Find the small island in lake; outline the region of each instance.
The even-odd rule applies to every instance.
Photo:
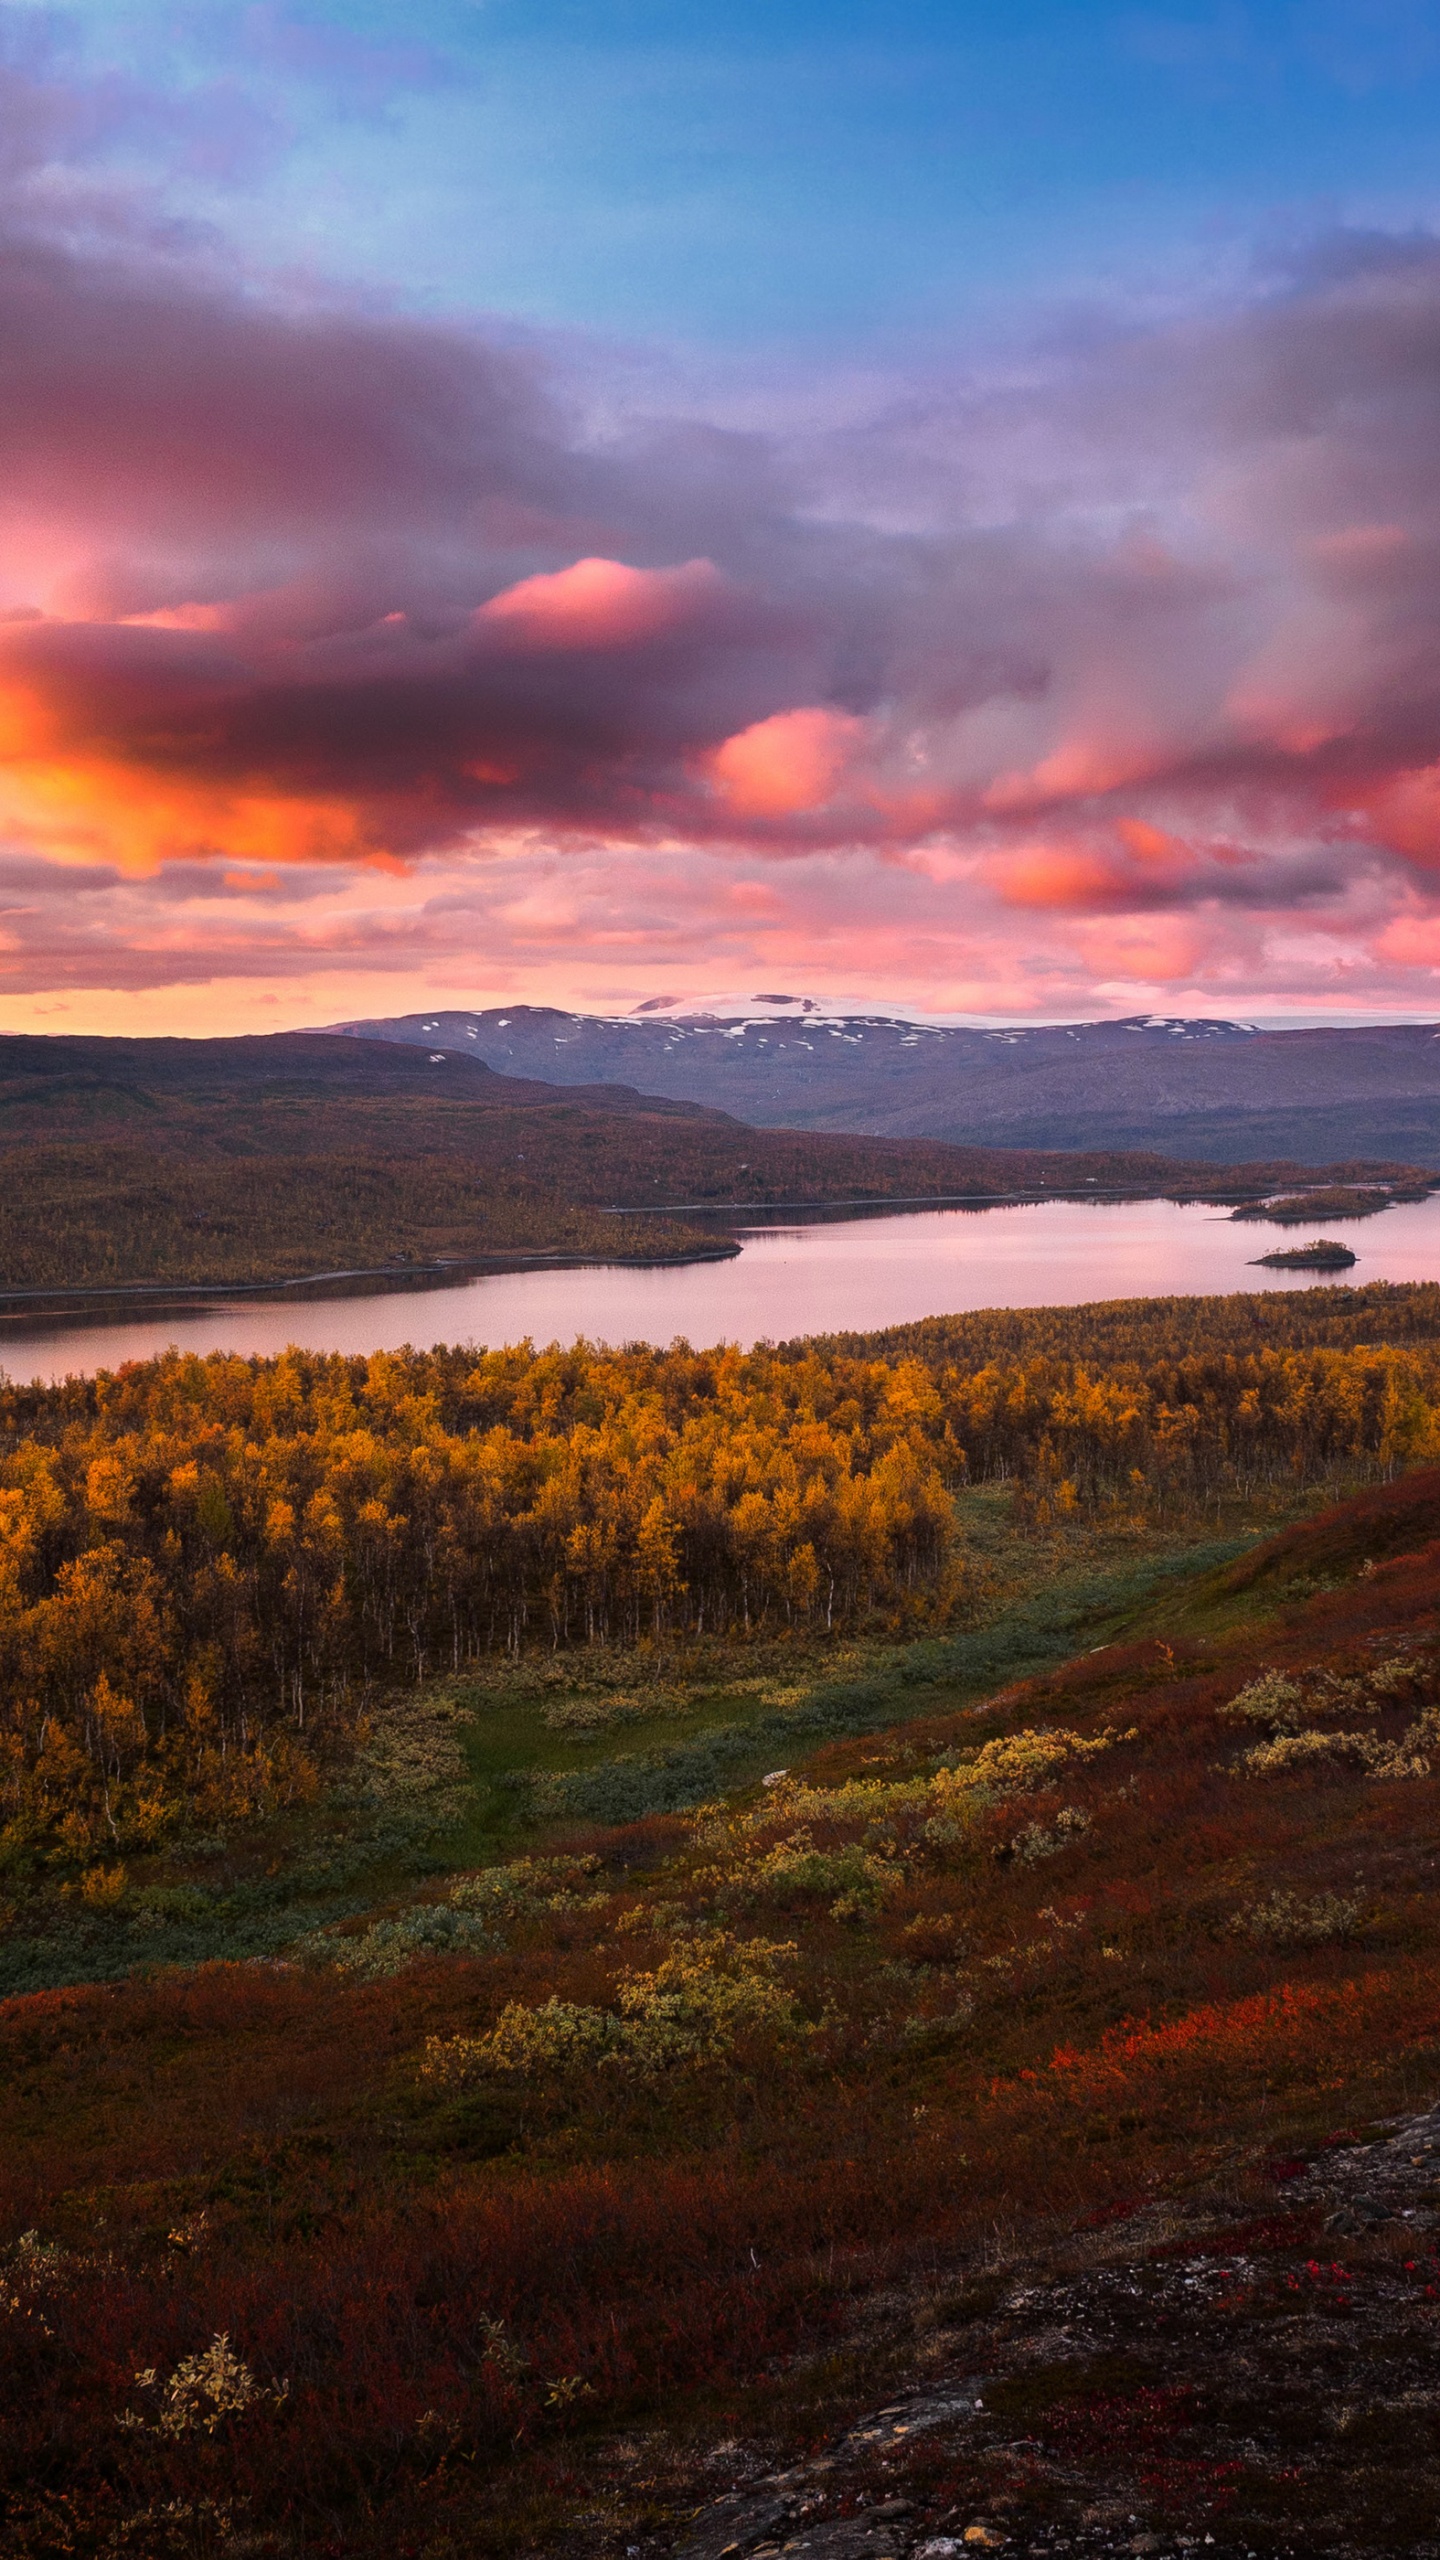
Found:
[[[1317,1239],[1303,1246],[1276,1250],[1258,1258],[1255,1267],[1291,1269],[1337,1270],[1355,1265],[1357,1257],[1349,1247],[1336,1240]]]
[[[1317,1214],[1330,1219],[1371,1217],[1401,1202],[1421,1201],[1436,1184],[1422,1178],[1418,1180],[1388,1181],[1384,1184],[1347,1182],[1318,1185],[1278,1197],[1240,1201],[1230,1213],[1235,1220],[1267,1220],[1282,1224],[1310,1223]]]
[[[1230,1213],[1235,1220],[1265,1220],[1281,1224],[1302,1224],[1311,1222],[1317,1214],[1331,1219],[1371,1217],[1393,1205],[1398,1194],[1391,1188],[1344,1184],[1325,1186],[1262,1201],[1248,1201],[1238,1204]],[[1412,1188],[1405,1197],[1425,1196]]]

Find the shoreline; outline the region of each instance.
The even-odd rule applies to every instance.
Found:
[[[242,1305],[322,1302],[432,1292],[483,1277],[570,1270],[663,1270],[730,1262],[742,1255],[744,1235],[778,1225],[846,1223],[943,1209],[983,1215],[990,1208],[1166,1201],[1177,1206],[1235,1212],[1239,1185],[1187,1192],[1167,1186],[1103,1186],[1087,1184],[1071,1190],[1029,1189],[818,1201],[648,1203],[633,1208],[609,1204],[596,1214],[615,1217],[677,1216],[724,1221],[728,1231],[709,1240],[701,1233],[685,1250],[642,1253],[515,1248],[446,1256],[432,1261],[329,1269],[261,1279],[52,1284],[44,1287],[0,1289],[0,1343],[63,1327],[101,1328],[134,1319],[238,1309]],[[1252,1258],[1250,1267],[1295,1268],[1268,1255]],[[1440,1190],[1438,1175],[1428,1196]]]
[[[143,1312],[206,1306],[230,1301],[307,1294],[336,1298],[438,1288],[469,1278],[533,1270],[584,1268],[649,1269],[734,1260],[743,1248],[733,1235],[683,1251],[637,1255],[517,1248],[451,1256],[428,1263],[397,1263],[256,1279],[52,1284],[45,1287],[0,1289],[0,1330],[51,1317]],[[684,1214],[726,1220],[732,1227],[755,1226],[777,1216],[816,1222],[943,1208],[983,1210],[1048,1202],[1182,1197],[1152,1187],[1087,1186],[1068,1192],[1037,1189],[816,1200],[655,1203],[602,1206],[594,1214],[622,1218]],[[1235,1188],[1185,1195],[1184,1204],[1223,1207],[1234,1203]]]
[[[970,1190],[946,1194],[874,1195],[833,1200],[703,1201],[606,1205],[595,1214],[622,1217],[693,1215],[735,1219],[784,1214],[803,1214],[816,1219],[829,1215],[854,1215],[943,1208],[984,1210],[1000,1206],[1111,1200],[1173,1200],[1182,1205],[1233,1206],[1265,1196],[1235,1185],[1209,1190],[1184,1191],[1160,1186],[1106,1186],[1090,1182],[1070,1190],[1041,1186],[992,1192]]]
[[[873,1195],[825,1201],[685,1201],[604,1205],[595,1214],[619,1217],[670,1216],[710,1216],[748,1222],[767,1215],[802,1214],[817,1220],[829,1215],[859,1215],[942,1208],[983,1210],[1003,1206],[1163,1200],[1182,1206],[1229,1208],[1239,1218],[1249,1209],[1259,1218],[1269,1195],[1239,1182],[1190,1187],[1164,1184],[1114,1185],[1087,1182],[1071,1187],[1039,1185],[989,1192],[970,1190],[945,1194]],[[1417,1200],[1440,1190],[1440,1173],[1435,1174]],[[1297,1223],[1316,1214],[1306,1210]]]
[[[636,1255],[516,1248],[453,1256],[423,1264],[398,1263],[257,1279],[56,1284],[33,1288],[0,1289],[0,1335],[61,1317],[71,1321],[210,1307],[234,1301],[309,1296],[334,1299],[440,1288],[474,1277],[574,1268],[657,1269],[732,1260],[740,1255],[742,1244],[735,1234],[683,1251]],[[1182,1205],[1232,1206],[1236,1187],[1186,1195],[1149,1187],[1087,1185],[1066,1193],[1047,1188],[854,1198],[829,1201],[695,1202],[603,1206],[595,1214],[620,1218],[689,1214],[757,1228],[772,1217],[801,1218],[814,1223],[941,1208],[975,1210],[1063,1201],[1178,1199]]]
[[[516,1272],[584,1268],[655,1269],[735,1260],[742,1246],[730,1238],[691,1251],[607,1257],[593,1252],[501,1251],[426,1264],[396,1264],[256,1280],[58,1285],[45,1289],[0,1290],[0,1327],[12,1334],[62,1318],[67,1322],[123,1320],[131,1315],[219,1308],[232,1302],[308,1297],[331,1299],[424,1292],[476,1278]]]

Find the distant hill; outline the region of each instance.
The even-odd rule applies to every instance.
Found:
[[[1212,1162],[1107,1148],[1068,1153],[953,1145],[933,1139],[755,1127],[693,1099],[645,1095],[623,1081],[546,1080],[504,1072],[427,1034],[426,1044],[316,1032],[208,1041],[0,1037],[0,1301],[79,1291],[346,1283],[355,1277],[554,1260],[654,1260],[734,1251],[727,1231],[767,1208],[1115,1191],[1186,1198],[1259,1199],[1304,1179],[1298,1159],[1217,1170]],[[1406,1166],[1372,1161],[1329,1166],[1333,1183],[1406,1184]]]
[[[565,1102],[611,1117],[636,1115],[701,1123],[723,1121],[728,1115],[692,1102],[644,1096],[610,1078],[588,1092],[573,1077],[536,1082],[497,1072],[471,1052],[460,1056],[436,1043],[422,1058],[379,1040],[358,1042],[323,1033],[291,1033],[208,1039],[0,1035],[0,1145],[21,1136],[76,1137],[123,1127],[128,1135],[151,1139],[177,1119],[189,1127],[193,1111],[229,1113],[206,1132],[245,1141],[274,1112],[310,1114],[330,1106],[467,1104],[473,1108],[510,1111]],[[435,1144],[427,1119],[403,1111],[385,1122],[387,1137],[408,1126],[422,1143]]]
[[[670,1009],[611,1019],[525,1006],[439,1012],[336,1026],[362,1037],[466,1055],[507,1073],[567,1084],[627,1083],[647,1093],[724,1110],[755,1126],[1039,1149],[1143,1149],[1217,1164],[1282,1156],[1310,1166],[1356,1157],[1385,1157],[1440,1168],[1440,1024],[1269,1031],[1231,1020],[1153,1017],[990,1030],[940,1025],[880,1013],[838,1014],[800,998],[766,997],[710,1014]]]
[[[459,1261],[662,1257],[717,1250],[717,1240],[653,1215],[637,1221],[599,1213],[614,1187],[651,1201],[671,1191],[672,1157],[689,1174],[694,1146],[727,1164],[757,1143],[744,1126],[702,1106],[641,1096],[614,1082],[591,1091],[499,1075],[472,1057],[303,1033],[211,1040],[0,1037],[0,1301],[50,1293],[287,1283],[381,1270],[403,1273]]]

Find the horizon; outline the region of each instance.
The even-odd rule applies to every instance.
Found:
[[[1248,1015],[1121,1014],[1114,1011],[1096,1014],[991,1016],[900,1008],[877,999],[820,1001],[809,1017],[758,1011],[741,999],[720,998],[657,1009],[646,1003],[624,1011],[582,1008],[556,998],[511,1000],[514,1011],[547,1010],[575,1019],[641,1027],[665,1021],[869,1020],[933,1028],[1003,1032],[1143,1024],[1154,1029],[1206,1021],[1251,1034],[1308,1030],[1432,1029],[1440,1033],[1440,1014],[1259,1013]],[[0,1037],[192,1038],[263,1037],[301,1034],[361,1036],[369,1023],[420,1022],[426,1013],[480,1016],[500,1010],[499,1005],[451,1003],[440,1006],[416,1006],[395,1014],[374,1014],[329,1021],[300,1020],[269,1024],[244,1032],[206,1030],[170,1031],[137,1028],[101,1033],[74,1024],[42,1031],[34,1026],[0,1027]]]
[[[688,984],[810,986],[827,1002],[993,1027],[1159,1014],[1353,1027],[1440,1017],[1440,517],[1433,462],[1440,411],[1440,15],[1426,3],[1111,12],[1026,0],[1002,24],[978,6],[721,2],[701,29],[663,2],[279,0],[255,9],[0,0],[0,304],[7,347],[0,606],[0,1030],[202,1035],[512,1002],[622,1015]]]

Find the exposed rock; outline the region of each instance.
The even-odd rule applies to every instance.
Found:
[[[720,2500],[696,2519],[696,2529],[679,2547],[676,2560],[725,2560],[725,2555],[747,2554],[771,2537],[791,2513],[791,2501],[783,2496],[736,2492]]]
[[[863,2514],[814,2524],[782,2545],[784,2560],[897,2560],[901,2547],[893,2529]]]
[[[887,2401],[819,2454],[723,2499],[697,2517],[675,2560],[962,2560],[971,2550],[1003,2550],[1014,2560],[1148,2553],[1222,2560],[1440,2560],[1434,2520],[1435,2326],[1440,2258],[1427,2234],[1440,2220],[1440,2109],[1432,2109],[1272,2169],[1269,2193],[1193,2195],[1183,2207],[1138,2207],[1102,2234],[1076,2233],[977,2292],[993,2306],[964,2321],[967,2368]],[[1193,2512],[1177,2514],[1168,2481],[1193,2481]],[[1233,2481],[1262,2502],[1262,2520],[1235,2508]],[[1286,2527],[1300,2495],[1307,2522]]]

